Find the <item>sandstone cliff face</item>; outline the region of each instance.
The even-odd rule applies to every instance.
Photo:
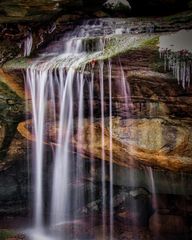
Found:
[[[23,118],[24,114],[24,104],[22,100],[11,88],[11,80],[10,82],[11,77],[8,75],[4,74],[0,74],[0,83],[1,87],[0,91],[1,97],[0,104],[1,112],[0,116],[1,122],[1,143],[0,145],[1,163],[2,168],[6,163],[5,159],[9,150],[9,146],[10,146],[17,131],[17,125],[19,121]],[[14,79],[13,81],[13,86],[15,86]]]
[[[27,196],[27,167],[26,155],[27,149],[26,141],[17,131],[17,126],[20,121],[24,118],[25,106],[23,101],[21,97],[21,89],[17,88],[17,84],[14,77],[10,75],[4,74],[1,69],[0,78],[0,202],[1,208],[0,212],[1,216],[9,214],[12,215],[17,214],[21,214],[25,213],[26,202]]]
[[[131,10],[126,8],[126,4],[123,4],[123,7],[119,9],[118,8],[109,8],[104,4],[108,1],[104,0],[99,0],[92,2],[85,0],[58,0],[54,1],[50,0],[37,0],[31,1],[17,0],[3,0],[0,4],[0,10],[1,22],[6,22],[41,21],[45,21],[53,17],[57,16],[60,12],[64,13],[67,12],[68,14],[76,12],[93,16],[111,14],[122,15],[126,16],[135,15],[153,15],[155,14],[164,15],[168,13],[172,13],[184,10],[191,6],[190,0],[181,1],[177,0],[165,0],[167,1],[159,0],[145,0],[141,1],[137,0],[132,0],[128,1],[131,7]]]
[[[116,170],[116,185],[126,185],[127,179],[122,175],[131,168],[134,168],[138,175],[138,181],[145,181],[143,175],[143,169],[149,166],[154,168],[157,173],[156,181],[161,192],[171,193],[175,192],[181,194],[182,188],[180,172],[184,173],[186,190],[191,196],[190,181],[192,166],[192,125],[191,120],[192,114],[191,103],[192,87],[184,89],[179,85],[170,72],[164,70],[163,61],[159,56],[158,45],[160,33],[179,30],[185,26],[188,29],[192,27],[191,12],[158,19],[149,19],[140,21],[136,19],[128,20],[129,25],[132,20],[131,32],[140,39],[135,47],[122,48],[118,58],[115,53],[111,55],[112,59],[112,80],[114,87],[120,81],[118,63],[120,57],[127,81],[130,86],[130,116],[126,118],[124,112],[126,112],[124,99],[113,90],[113,158]],[[64,15],[44,26],[34,23],[35,16],[31,16],[30,24],[23,23],[13,28],[11,24],[7,27],[6,32],[0,34],[3,39],[13,41],[16,51],[10,50],[11,54],[8,58],[6,53],[2,63],[9,59],[14,59],[3,65],[0,71],[0,172],[2,195],[0,192],[0,201],[5,207],[5,213],[14,200],[16,195],[18,206],[18,213],[22,206],[26,207],[27,165],[26,157],[27,153],[27,140],[35,141],[26,125],[25,118],[25,97],[23,73],[28,65],[33,63],[33,58],[12,58],[23,55],[23,50],[18,44],[28,35],[29,27],[33,37],[32,55],[36,55],[42,48],[49,47],[50,42],[54,40],[54,35],[73,28],[74,24],[78,24],[82,16],[80,12],[73,15]],[[84,120],[85,140],[84,145],[78,146],[76,135],[70,141],[86,160],[92,155],[97,159],[102,161],[101,150],[101,127],[98,121],[94,123],[93,128],[96,133],[94,149],[89,146],[90,131],[90,124]],[[11,18],[29,20],[28,16],[34,7],[26,5],[25,11],[16,16],[13,9],[4,13],[7,21]],[[59,9],[49,10],[54,7],[51,0],[46,7],[38,1],[39,11],[55,13]],[[109,161],[109,127],[106,123],[105,135],[106,139],[106,156],[105,160]],[[100,105],[99,98],[99,90],[95,87],[94,109],[97,113]],[[55,127],[50,124],[49,128],[54,146],[55,138]],[[168,187],[164,178],[174,179],[174,186]],[[107,96],[104,103],[106,112],[109,112],[109,100]],[[7,197],[3,198],[5,188],[9,189]],[[121,20],[119,24],[126,27],[127,21]],[[49,31],[55,21],[56,28],[53,32]],[[115,50],[119,51],[119,43],[117,38]],[[27,119],[31,118],[30,109],[27,113]],[[150,32],[151,28],[157,33],[153,36]],[[104,79],[107,83],[107,72],[105,72]],[[6,174],[11,174],[11,178],[5,178]],[[158,175],[158,170],[166,174]],[[98,66],[96,60],[95,72]],[[107,62],[107,55],[103,61]],[[150,223],[153,227],[153,218]],[[106,94],[108,97],[108,91],[106,87]],[[96,12],[101,15],[109,13],[100,13]],[[143,34],[146,30],[149,34]],[[6,199],[10,199],[8,204]],[[119,117],[114,117],[121,114]]]

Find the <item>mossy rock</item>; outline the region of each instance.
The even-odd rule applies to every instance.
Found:
[[[187,11],[185,12],[184,12],[168,16],[162,18],[163,21],[168,22],[171,24],[172,23],[178,22],[181,23],[187,23],[191,21],[192,21],[192,13],[191,11]],[[192,7],[192,0],[191,3],[188,4],[191,4],[191,9]]]
[[[92,60],[96,61],[112,59],[112,58],[123,55],[129,52],[130,51],[135,51],[143,49],[149,49],[158,51],[159,36],[157,35],[144,34],[138,35],[133,35],[125,34],[123,35],[106,36],[105,47],[103,51],[98,52],[94,52],[94,48],[100,38],[101,37],[90,38],[86,38],[86,43],[88,40],[88,48],[93,49],[93,53],[91,50],[83,60],[77,67],[77,68],[81,69],[81,67],[86,65],[86,64],[91,62]],[[18,70],[25,69],[31,66],[37,59],[35,58],[27,58],[21,57],[23,58],[19,58],[11,60],[7,62],[3,65],[3,69],[7,71],[12,70]],[[62,59],[58,59],[55,63],[55,68],[59,67],[63,60]]]
[[[112,11],[117,12],[125,12],[130,10],[131,8],[131,7],[128,1],[126,0],[108,0],[104,5],[104,7],[108,10],[114,12]]]
[[[13,42],[7,41],[0,41],[0,65],[9,60],[17,56],[21,51],[21,50],[18,46],[13,40]]]
[[[146,40],[144,40],[140,47],[143,48],[144,48],[144,47],[153,49],[158,47],[159,41],[159,36],[155,36],[155,37],[150,38]]]
[[[18,57],[20,58],[15,58],[11,60],[6,62],[3,66],[3,69],[8,70],[13,70],[17,69],[18,70],[25,69],[31,65],[34,61],[34,59],[31,59],[23,57]]]
[[[25,107],[24,108],[24,103],[21,98],[16,95],[16,93],[9,89],[9,88],[4,82],[3,84],[0,80],[0,119],[3,119],[7,121],[8,122],[17,122],[21,117],[24,113]]]
[[[8,240],[6,239],[11,238],[15,237],[16,233],[12,230],[2,229],[4,230],[0,230],[0,240]]]

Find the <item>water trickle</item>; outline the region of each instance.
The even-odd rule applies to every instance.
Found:
[[[104,65],[103,61],[100,61],[99,64],[100,68],[99,72],[100,86],[100,93],[101,111],[101,145],[102,143],[101,155],[103,160],[102,163],[102,208],[103,226],[103,239],[105,238],[106,230],[106,178],[106,173],[105,154],[105,137],[104,133],[105,129],[105,118],[104,99],[104,80],[103,71]]]
[[[89,82],[89,99],[90,117],[90,136],[91,134],[90,141],[90,163],[91,161],[90,167],[91,179],[94,183],[95,178],[94,174],[95,168],[95,161],[93,153],[94,147],[94,133],[95,135],[94,128],[94,105],[94,72],[92,68],[91,73],[91,79]],[[94,202],[96,196],[94,193],[94,185],[92,185],[91,190],[90,196],[91,202]],[[94,212],[92,208],[91,213],[91,224],[94,225]]]
[[[112,101],[112,69],[111,62],[109,59],[108,67],[108,71],[109,89],[109,125],[110,143],[110,167],[109,171],[110,181],[110,239],[113,239],[113,234],[114,228],[113,230],[114,220],[114,212],[113,207],[114,209],[113,200],[114,195],[113,190],[113,138],[112,140],[113,135],[112,114],[113,114]]]
[[[146,171],[147,179],[149,179],[149,185],[151,186],[149,186],[151,189],[152,197],[153,195],[154,206],[157,208],[158,205],[156,195],[156,189],[154,176],[154,172],[152,168],[153,167],[146,167]]]
[[[25,57],[30,55],[31,53],[33,42],[33,40],[32,33],[28,33],[30,34],[24,39],[24,55]]]

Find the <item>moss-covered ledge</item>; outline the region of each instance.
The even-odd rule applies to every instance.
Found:
[[[150,49],[153,51],[158,52],[159,35],[157,34],[141,34],[135,35],[126,34],[122,35],[118,35],[112,36],[110,35],[105,37],[105,41],[106,41],[104,50],[101,52],[95,52],[91,53],[91,52],[86,55],[80,65],[84,65],[92,61],[106,60],[114,58],[117,56],[125,55],[131,51],[136,51],[144,49]],[[23,70],[27,69],[29,67],[37,61],[38,61],[38,58],[31,58],[19,57],[21,58],[16,58],[9,61],[5,63],[2,67],[3,71]],[[55,62],[55,66],[59,66],[58,63],[62,63],[62,58],[58,60],[56,57],[51,59],[51,63]],[[87,38],[86,41],[92,41],[97,38]]]

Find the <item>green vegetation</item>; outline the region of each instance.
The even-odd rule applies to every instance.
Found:
[[[18,46],[17,46],[15,42],[5,41],[0,41],[0,65],[5,62],[11,59],[19,54],[20,50]]]
[[[34,60],[31,59],[30,61],[29,59],[24,57],[19,57],[21,58],[15,58],[5,63],[3,66],[4,69],[12,70],[17,69],[26,69]]]
[[[163,20],[166,22],[169,22],[170,24],[176,22],[182,23],[186,23],[192,20],[192,13],[191,11],[187,11],[187,12],[180,13],[173,15],[167,16],[162,19]],[[192,1],[189,3],[190,7],[191,9],[192,7]]]
[[[10,230],[0,230],[0,240],[6,240],[6,239],[14,237],[16,234],[14,231]]]
[[[140,46],[142,49],[144,47],[157,48],[159,43],[159,36],[157,36],[150,38],[151,39],[144,40],[142,44]]]

